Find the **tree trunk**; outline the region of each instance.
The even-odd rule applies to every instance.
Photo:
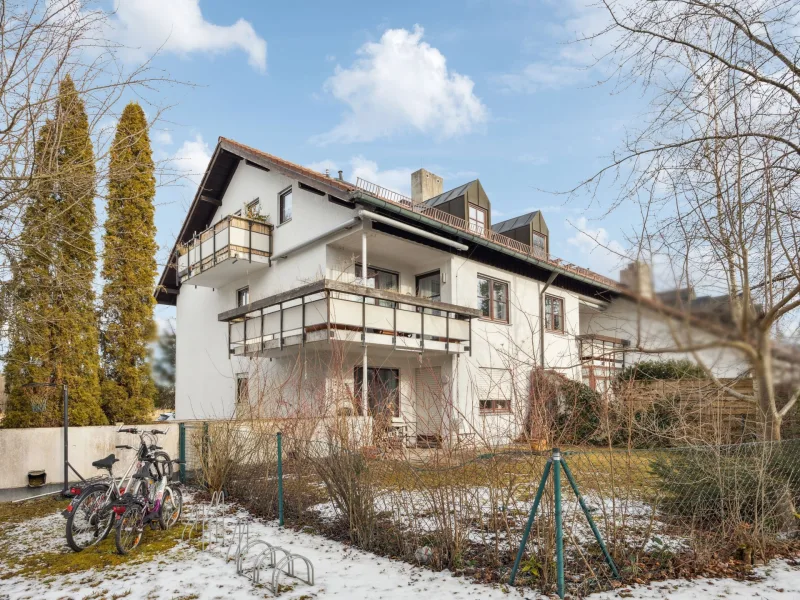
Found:
[[[773,372],[771,354],[771,342],[769,331],[759,333],[758,346],[759,361],[754,366],[757,386],[758,402],[763,424],[763,441],[780,441],[782,419],[776,405]]]

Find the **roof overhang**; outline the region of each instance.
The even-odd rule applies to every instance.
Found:
[[[180,287],[176,267],[176,251],[178,244],[188,242],[195,233],[204,230],[209,226],[240,163],[267,171],[274,171],[297,181],[307,189],[320,195],[326,195],[333,202],[345,202],[346,195],[355,188],[347,183],[321,174],[225,138],[221,137],[213,153],[175,243],[170,252],[167,264],[161,274],[154,296],[159,304],[176,305]]]

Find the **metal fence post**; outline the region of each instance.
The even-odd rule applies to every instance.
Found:
[[[582,510],[593,532],[594,536],[600,547],[607,563],[611,569],[615,578],[619,579],[620,576],[617,567],[608,550],[600,533],[582,496],[579,491],[577,484],[568,466],[566,461],[562,459],[562,463],[565,474],[578,500]]]
[[[185,423],[181,422],[179,425],[179,458],[180,462],[179,464],[180,482],[185,484],[186,480],[186,428]]]
[[[529,516],[526,526],[524,530],[520,545],[510,576],[509,585],[513,586],[529,535],[532,527],[539,504],[541,500],[550,471],[552,463],[552,459],[548,458]]]
[[[557,593],[559,597],[563,599],[565,595],[564,590],[564,570],[563,537],[562,508],[561,499],[561,481],[560,470],[561,456],[559,448],[553,448],[552,454],[555,510],[556,544],[557,587]]]
[[[278,512],[279,526],[284,526],[283,485],[282,447],[282,433],[278,432],[276,435],[277,441],[277,467],[278,489]]]

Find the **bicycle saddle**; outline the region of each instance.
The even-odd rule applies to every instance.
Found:
[[[93,462],[92,465],[93,466],[100,469],[110,469],[114,463],[118,462],[120,460],[116,458],[113,453],[102,459]]]

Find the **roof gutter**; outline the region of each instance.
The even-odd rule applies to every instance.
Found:
[[[433,233],[409,225],[370,211],[361,209],[357,211],[360,218],[367,218],[425,238],[454,248],[463,251],[468,251],[469,247],[466,245]]]
[[[440,222],[368,194],[361,190],[355,189],[349,195],[353,200],[363,202],[394,213],[448,233],[468,240],[475,244],[485,246],[502,253],[527,262],[544,269],[607,291],[617,294],[621,293],[620,289],[606,285],[597,281],[566,270],[547,262],[541,261],[532,256],[523,254],[504,247],[487,239]]]

